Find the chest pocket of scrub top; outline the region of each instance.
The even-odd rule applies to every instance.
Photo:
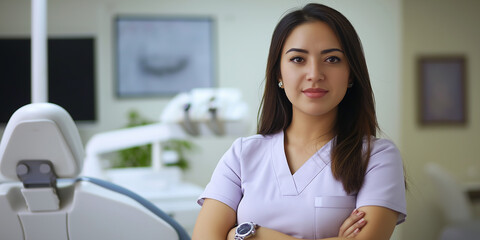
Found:
[[[344,221],[352,212],[355,208],[356,204],[356,196],[324,196],[322,197],[315,197],[315,214],[314,212],[315,239],[330,237],[336,237],[338,233],[340,227]]]

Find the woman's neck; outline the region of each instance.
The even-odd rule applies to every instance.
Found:
[[[322,146],[335,136],[334,130],[336,117],[337,113],[336,110],[330,112],[324,115],[320,116],[313,116],[309,115],[293,110],[292,120],[291,123],[285,132],[286,137],[289,143],[293,143],[302,145],[307,146]]]

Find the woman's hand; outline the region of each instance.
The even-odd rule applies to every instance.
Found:
[[[356,236],[359,233],[363,226],[365,226],[366,222],[364,218],[362,217],[366,214],[365,213],[356,209],[352,212],[352,213],[344,222],[341,226],[339,230],[338,237],[348,238],[352,238]]]
[[[229,232],[227,236],[227,240],[234,240],[236,229],[236,227],[232,228]]]

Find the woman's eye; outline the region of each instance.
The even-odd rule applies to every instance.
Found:
[[[340,62],[340,58],[335,56],[331,56],[330,58],[329,56],[326,60],[326,62],[333,63],[335,63]]]
[[[296,63],[300,63],[304,62],[304,59],[300,57],[294,57],[290,59],[290,61]]]

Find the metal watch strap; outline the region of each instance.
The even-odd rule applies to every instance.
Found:
[[[257,229],[259,225],[255,223],[251,222],[249,222],[253,225],[253,229],[252,229],[250,234],[246,236],[239,236],[236,234],[235,233],[234,240],[243,240],[252,236],[255,235],[256,231],[256,229]]]

